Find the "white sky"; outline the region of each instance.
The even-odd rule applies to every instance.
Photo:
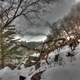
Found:
[[[76,2],[80,2],[80,0],[76,0]]]

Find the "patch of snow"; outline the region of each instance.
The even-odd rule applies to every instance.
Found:
[[[80,80],[80,44],[79,44],[74,51],[75,56],[74,57],[75,61],[74,59],[71,63],[70,61],[70,57],[66,57],[66,53],[69,52],[71,52],[71,48],[70,50],[69,46],[64,46],[61,50],[60,48],[59,54],[62,55],[60,56],[64,58],[64,62],[65,62],[64,66],[60,66],[58,65],[54,67],[54,66],[48,68],[42,75],[42,79],[40,80]],[[55,55],[53,54],[54,56],[48,56],[51,57],[53,57],[51,59],[53,59],[53,58]],[[57,50],[56,53],[58,53]]]
[[[12,70],[8,67],[3,68],[5,69],[0,70],[0,80],[19,80],[19,76],[17,72],[13,70]]]
[[[78,61],[76,62],[71,63],[73,64],[68,64],[63,67],[62,66],[54,68],[50,68],[43,73],[42,78],[41,80],[80,80],[80,62]]]

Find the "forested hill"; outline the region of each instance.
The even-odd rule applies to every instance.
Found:
[[[36,48],[41,45],[41,42],[26,42],[28,43],[24,42],[21,44],[25,47],[32,48]]]

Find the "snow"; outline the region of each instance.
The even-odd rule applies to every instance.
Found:
[[[0,80],[19,80],[19,76],[16,71],[12,70],[8,67],[3,68],[5,69],[0,70]]]
[[[67,46],[63,47],[60,51],[61,56],[64,58],[65,64],[62,65],[64,66],[56,65],[55,67],[53,66],[49,67],[42,75],[41,78],[42,76],[41,80],[80,80],[80,43],[76,48],[74,52],[76,55],[73,57],[75,58],[71,63],[69,59],[71,57],[68,58],[65,56],[67,52],[71,51],[69,47]],[[56,51],[56,53],[57,53],[57,52]],[[54,54],[53,53],[53,55],[54,55]],[[51,57],[52,57],[52,56],[51,55]]]
[[[33,72],[35,72],[35,67],[33,66],[27,68],[23,68],[20,70],[14,69],[16,70],[12,70],[8,67],[3,68],[5,69],[0,70],[0,80],[19,80],[19,77],[20,75],[26,77],[26,80],[30,80],[30,79],[33,74]],[[35,74],[36,73],[34,73],[34,74]]]
[[[41,80],[54,80],[52,79],[57,80],[80,80],[80,62],[78,61],[79,62],[74,62],[69,64],[69,63],[64,66],[65,67],[62,66],[54,68],[50,68],[43,73],[42,78]]]
[[[30,67],[25,68],[24,65],[22,65],[21,70],[16,70],[18,69],[12,70],[8,67],[4,67],[6,68],[0,70],[0,80],[19,80],[19,76],[21,75],[27,78],[25,79],[27,80],[31,80],[31,77],[35,74],[41,71],[44,71],[45,70],[41,76],[41,80],[54,80],[52,79],[57,80],[80,80],[80,44],[79,44],[74,51],[75,54],[74,59],[71,63],[70,60],[71,58],[70,57],[66,57],[66,53],[69,52],[71,52],[71,48],[70,50],[69,46],[64,46],[61,50],[60,48],[60,52],[59,50],[55,50],[55,51],[50,53],[49,55],[48,62],[51,64],[47,65],[48,64],[44,61],[46,60],[41,60],[40,63],[41,61],[40,68],[36,70],[34,65]],[[60,55],[63,59],[63,60],[65,63],[61,65],[58,64],[54,66],[54,60],[53,60],[56,54],[60,54]]]
[[[35,66],[30,66],[32,67],[23,68],[20,70],[15,70],[18,71],[19,75],[25,76],[26,77],[30,76],[35,70]]]

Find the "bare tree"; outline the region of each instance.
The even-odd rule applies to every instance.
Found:
[[[47,3],[47,5],[57,0],[0,0],[0,54],[2,54],[2,65],[4,68],[4,55],[3,57],[4,52],[4,48],[3,48],[2,49],[2,45],[4,45],[3,39],[4,35],[3,34],[7,27],[8,30],[8,28],[15,19],[21,16],[24,16],[27,20],[28,21],[31,23],[32,23],[32,19],[33,19],[37,18],[35,17],[40,18],[39,15],[39,13],[42,13],[45,6],[46,7],[45,3],[46,5]],[[9,36],[11,32],[12,31],[10,31]],[[3,46],[5,47],[7,45]],[[8,39],[8,34],[7,37]],[[5,34],[6,36],[6,33]]]
[[[3,21],[3,25],[1,24],[2,25],[2,29],[9,25],[10,23],[18,17],[22,15],[25,16],[28,21],[34,16],[38,16],[38,13],[43,10],[42,9],[44,6],[44,4],[50,4],[48,3],[52,2],[56,0],[0,0],[0,4],[1,2],[0,7],[0,22],[2,23]]]

